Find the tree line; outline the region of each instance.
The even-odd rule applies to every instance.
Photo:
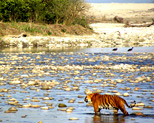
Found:
[[[64,24],[68,25],[75,24],[79,24],[83,26],[86,26],[86,23],[84,15],[87,6],[83,0],[0,0],[0,21],[7,22],[13,22],[11,21],[20,22],[33,22],[53,24]]]

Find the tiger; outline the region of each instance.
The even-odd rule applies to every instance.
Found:
[[[122,98],[116,95],[102,95],[98,93],[91,93],[93,94],[89,94],[85,97],[84,101],[86,102],[90,102],[88,103],[92,102],[94,109],[95,114],[99,114],[101,109],[103,108],[104,110],[104,108],[107,109],[113,108],[114,110],[114,114],[117,114],[119,109],[123,112],[124,115],[129,115],[125,108],[124,104],[129,108],[131,108],[135,106],[136,104],[135,100],[134,103],[129,106],[126,101]]]

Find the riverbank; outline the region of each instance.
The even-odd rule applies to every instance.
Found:
[[[2,39],[7,46],[24,47],[40,47],[38,46],[45,47],[52,47],[56,48],[67,47],[130,47],[132,46],[137,47],[150,46],[154,46],[154,26],[148,27],[131,27],[125,28],[124,25],[125,24],[108,23],[102,24],[104,23],[95,23],[90,25],[90,27],[94,29],[95,34],[89,35],[78,36],[76,35],[54,36],[28,36],[24,37],[23,34],[15,36],[11,36],[13,35],[3,37]]]
[[[68,47],[133,47],[154,46],[154,40],[153,42],[154,36],[154,27],[153,25],[149,27],[125,27],[125,24],[113,23],[112,21],[114,16],[119,16],[124,18],[124,21],[128,21],[131,23],[150,23],[152,22],[152,18],[154,13],[152,4],[119,4],[115,3],[107,4],[94,4],[92,3],[88,12],[87,11],[87,16],[92,17],[95,21],[96,22],[89,25],[93,30],[94,31],[86,29],[78,26],[71,27],[73,28],[68,29],[68,27],[64,27],[61,25],[53,26],[52,30],[56,30],[54,32],[50,31],[46,31],[47,25],[45,25],[41,31],[42,35],[36,33],[35,35],[30,35],[29,33],[23,32],[23,34],[21,30],[20,34],[10,35],[7,34],[2,37],[1,38],[1,45],[4,45],[8,47],[17,47],[21,48],[26,47],[51,47],[55,48]],[[31,30],[33,33],[33,31],[40,32],[39,28],[36,30],[32,28],[35,25],[31,25]],[[1,27],[2,25],[4,29],[4,27],[1,22]],[[55,36],[54,33],[58,33]],[[96,23],[97,21],[100,23]],[[26,25],[29,27],[30,25]],[[91,22],[93,22],[92,19]],[[43,33],[46,32],[46,34]]]

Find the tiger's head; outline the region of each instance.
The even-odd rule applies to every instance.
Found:
[[[90,94],[89,94],[85,97],[84,101],[86,102],[90,102],[89,103],[93,101],[91,100],[94,95],[94,93]]]

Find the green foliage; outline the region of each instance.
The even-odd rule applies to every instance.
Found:
[[[84,27],[89,28],[90,28],[86,21],[85,17],[81,17],[83,18],[78,18],[74,20],[73,24],[78,24]]]
[[[75,24],[80,24],[84,26],[87,25],[84,23],[86,23],[85,19],[82,18],[86,9],[86,7],[85,3],[81,0],[1,0],[0,3],[0,21],[9,22],[15,21],[16,22],[41,22],[51,24],[64,24],[68,25]]]

